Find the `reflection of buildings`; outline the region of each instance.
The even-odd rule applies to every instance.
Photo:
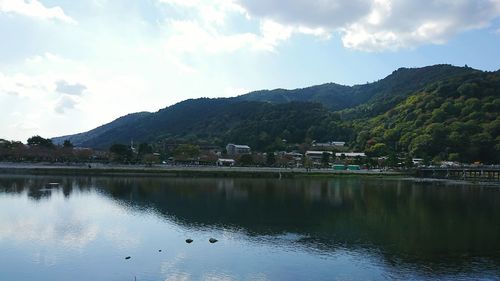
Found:
[[[313,151],[306,151],[305,156],[314,164],[320,164],[325,154],[330,158],[334,159],[330,159],[335,163],[339,163],[352,162],[356,160],[357,159],[365,158],[366,154],[362,152],[339,152],[335,153],[331,151],[318,150]]]
[[[219,179],[216,183],[217,188],[217,192],[224,194],[226,199],[230,199],[243,200],[247,199],[249,193],[247,189],[243,188],[239,188],[235,186],[235,180],[233,179]]]

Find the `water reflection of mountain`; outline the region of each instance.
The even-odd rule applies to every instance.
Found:
[[[428,266],[435,270],[450,267],[467,269],[470,263],[477,267],[477,261],[489,260],[494,271],[500,266],[500,193],[498,189],[464,186],[424,186],[405,181],[364,179],[360,178],[276,180],[270,179],[192,179],[170,178],[58,178],[41,177],[30,178],[0,178],[0,192],[27,192],[28,196],[38,200],[46,196],[39,191],[47,182],[58,181],[66,196],[71,196],[71,192],[77,189],[82,192],[89,191],[93,188],[103,194],[137,210],[153,208],[164,217],[187,227],[222,227],[242,230],[250,236],[275,235],[286,233],[296,233],[302,238],[298,243],[321,251],[332,252],[339,247],[369,249],[385,256],[388,263],[410,263],[419,266]]]

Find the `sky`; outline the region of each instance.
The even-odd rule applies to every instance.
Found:
[[[492,71],[500,69],[500,0],[0,0],[0,138],[25,142],[31,136],[53,137],[87,131],[129,113],[144,111],[152,112],[190,98],[235,96],[255,90],[281,88],[293,89],[331,82],[348,85],[378,81],[400,67],[417,67],[444,63]]]

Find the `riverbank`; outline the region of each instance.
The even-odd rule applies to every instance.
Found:
[[[329,169],[282,168],[258,167],[226,167],[204,166],[183,166],[161,165],[146,166],[142,165],[120,165],[98,164],[64,164],[42,163],[0,163],[0,174],[23,174],[46,175],[103,175],[107,176],[114,175],[143,176],[187,177],[249,177],[286,178],[320,176],[322,177],[335,176],[357,175],[364,176],[409,176],[400,172],[390,171],[370,170],[348,171],[340,171]]]

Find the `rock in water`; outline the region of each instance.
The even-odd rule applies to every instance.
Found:
[[[124,258],[127,260],[131,258],[132,257],[128,256]]]
[[[210,238],[209,241],[210,243],[214,243],[218,242],[218,240],[214,238]]]
[[[162,252],[161,248],[159,251],[158,249],[158,252]]]
[[[188,244],[193,242],[193,240],[191,239],[186,239],[186,243],[188,243]]]

